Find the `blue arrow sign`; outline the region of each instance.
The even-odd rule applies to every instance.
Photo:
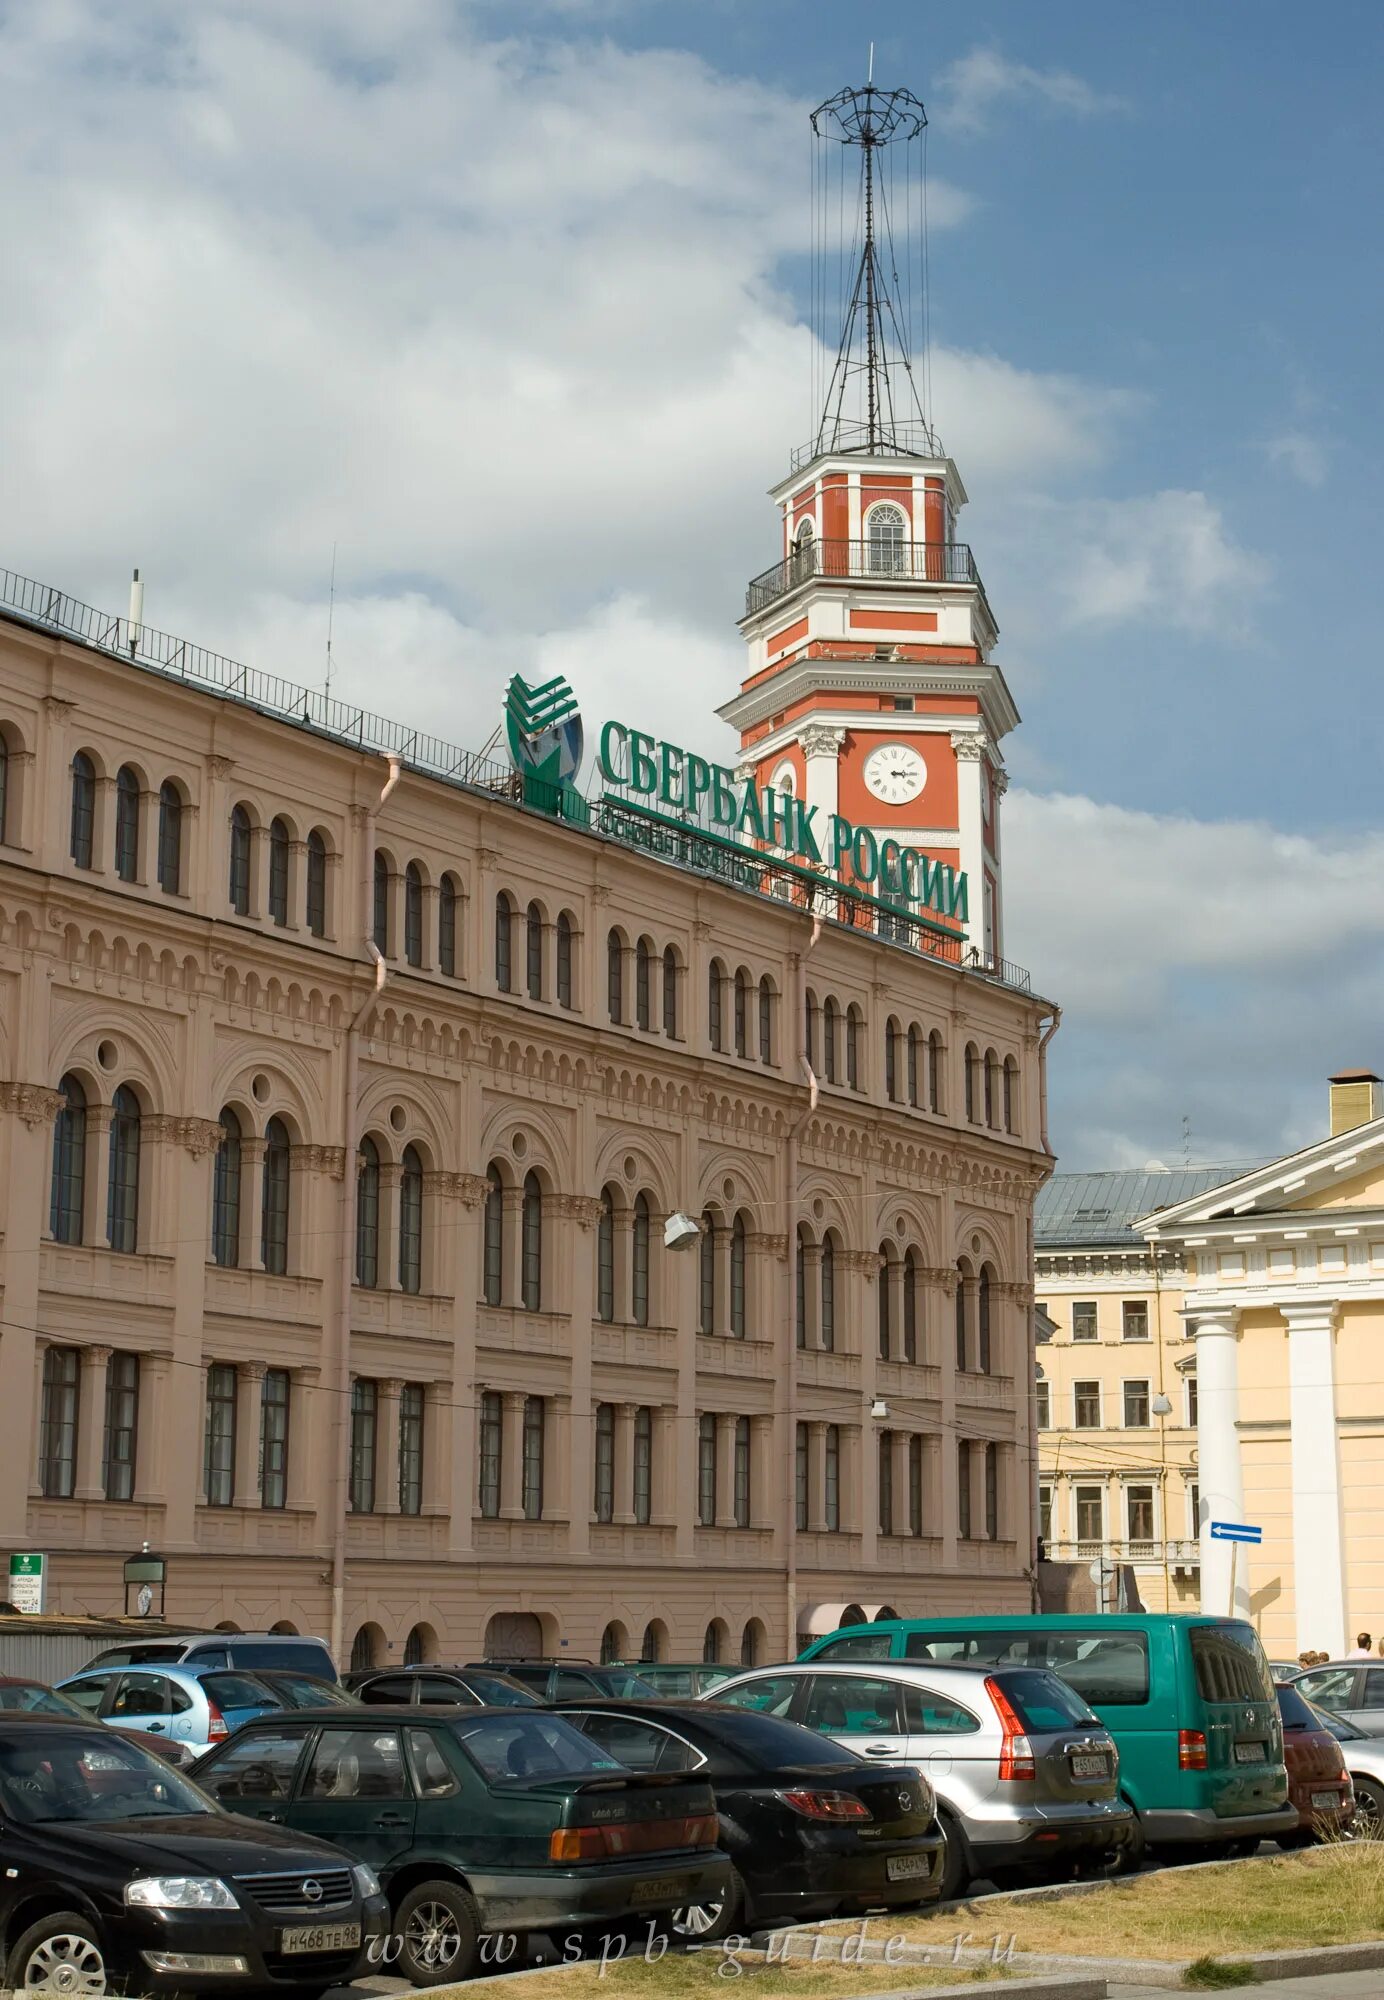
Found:
[[[1214,1539],[1258,1545],[1262,1543],[1263,1527],[1229,1522],[1213,1521],[1210,1525],[1210,1537]]]

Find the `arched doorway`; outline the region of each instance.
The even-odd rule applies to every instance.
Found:
[[[719,1664],[724,1659],[728,1638],[727,1628],[723,1620],[716,1618],[709,1622],[705,1630],[702,1651],[702,1661],[707,1664]]]
[[[484,1650],[485,1658],[493,1660],[516,1660],[541,1658],[544,1652],[542,1624],[537,1614],[522,1612],[499,1612],[488,1620],[485,1631]]]
[[[644,1629],[640,1653],[640,1661],[650,1663],[659,1662],[667,1656],[668,1636],[666,1627],[661,1620],[655,1619],[649,1622]]]
[[[610,1621],[604,1629],[601,1640],[599,1657],[600,1663],[608,1665],[623,1662],[628,1655],[628,1635],[623,1625],[617,1621]]]
[[[752,1668],[760,1664],[764,1649],[765,1633],[762,1622],[757,1618],[752,1618],[745,1624],[742,1634],[740,1649],[740,1664],[746,1668]]]
[[[436,1632],[428,1623],[420,1622],[413,1626],[406,1637],[402,1662],[406,1666],[414,1666],[435,1661],[438,1656],[438,1644]]]
[[[384,1664],[385,1641],[383,1631],[376,1623],[366,1622],[358,1629],[352,1641],[350,1656],[350,1670],[354,1672],[364,1671]]]

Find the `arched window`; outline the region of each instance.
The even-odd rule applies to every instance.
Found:
[[[286,1274],[287,1262],[291,1164],[289,1134],[282,1121],[276,1117],[270,1120],[266,1128],[262,1181],[262,1217],[261,1240],[262,1262],[266,1271],[278,1275]]]
[[[80,1244],[83,1240],[87,1121],[85,1090],[76,1077],[69,1074],[63,1077],[58,1087],[63,1102],[55,1117],[50,1202],[50,1231],[55,1241],[65,1244]]]
[[[558,915],[556,926],[556,956],[555,981],[557,1002],[560,1006],[569,1010],[573,1007],[573,927],[570,915],[564,911]]]
[[[812,989],[807,988],[805,994],[803,1028],[804,1042],[804,1054],[809,1067],[815,1071],[815,1019],[817,1010],[816,999]]]
[[[721,1628],[719,1620],[712,1620],[705,1629],[702,1651],[702,1661],[706,1664],[719,1664],[721,1653]]]
[[[415,1147],[411,1145],[404,1150],[401,1166],[399,1209],[399,1247],[398,1270],[400,1288],[405,1294],[418,1294],[421,1290],[423,1251],[423,1216],[424,1178],[422,1161]]]
[[[907,1034],[907,1101],[911,1107],[917,1108],[919,1104],[919,1032],[916,1025],[910,1024]]]
[[[835,1283],[835,1251],[833,1239],[828,1234],[822,1241],[820,1264],[820,1343],[823,1350],[829,1352],[834,1351]]]
[[[742,967],[735,971],[733,986],[733,1009],[734,1049],[737,1056],[744,1058],[748,1051],[748,1030],[747,1021],[748,987],[747,975]]]
[[[288,827],[282,818],[276,816],[270,823],[269,838],[268,914],[275,925],[286,926],[289,918],[289,865],[290,843]]]
[[[130,765],[123,765],[117,773],[115,809],[115,870],[119,879],[127,883],[134,883],[138,876],[140,820],[140,780]]]
[[[908,1363],[915,1363],[918,1359],[917,1320],[918,1300],[918,1254],[911,1248],[905,1254],[902,1277],[903,1359]]]
[[[943,1044],[940,1031],[934,1029],[928,1036],[928,1109],[935,1114],[942,1111],[942,1080]]]
[[[633,1512],[636,1525],[648,1525],[651,1519],[652,1501],[652,1459],[653,1425],[652,1409],[642,1405],[635,1414],[633,1439]]]
[[[980,1057],[975,1044],[968,1044],[965,1053],[965,1114],[968,1122],[978,1122],[978,1092]]]
[[[403,1666],[410,1667],[424,1664],[430,1658],[428,1645],[429,1628],[422,1625],[415,1625],[410,1630],[405,1641],[403,1657]]]
[[[615,1473],[615,1406],[601,1402],[596,1409],[594,1467],[594,1511],[597,1524],[610,1524],[614,1517]]]
[[[716,1331],[716,1252],[715,1217],[710,1209],[702,1214],[699,1251],[699,1332],[709,1335]]]
[[[618,1663],[623,1659],[624,1649],[624,1629],[618,1622],[612,1621],[605,1626],[601,1639],[599,1653],[599,1664],[610,1665]]]
[[[612,1323],[615,1316],[615,1226],[614,1201],[611,1189],[607,1186],[601,1193],[597,1245],[597,1318],[604,1323]]]
[[[224,1268],[235,1268],[239,1265],[242,1172],[242,1129],[236,1113],[228,1107],[220,1113],[219,1122],[223,1136],[213,1162],[212,1247],[213,1262]]]
[[[96,780],[94,763],[87,754],[79,751],[73,756],[71,767],[70,855],[75,865],[83,870],[93,867]]]
[[[798,1349],[806,1349],[808,1316],[806,1290],[808,1237],[804,1226],[800,1223],[798,1227],[795,1260],[796,1318],[795,1340]]]
[[[838,1008],[835,999],[829,996],[824,1002],[822,1010],[823,1032],[823,1069],[826,1080],[834,1085],[837,1080],[837,1042]]]
[[[892,1316],[893,1266],[886,1246],[881,1246],[881,1262],[877,1277],[878,1351],[880,1358],[887,1360],[891,1358],[893,1342]]]
[[[983,1265],[979,1274],[977,1289],[977,1362],[978,1372],[988,1375],[991,1371],[991,1299],[992,1291],[990,1266]]]
[[[848,1087],[853,1090],[860,1090],[859,1051],[861,1015],[859,1009],[853,1005],[848,1010],[846,1020],[846,1079]]]
[[[746,1308],[747,1278],[746,1263],[747,1233],[743,1214],[736,1214],[732,1224],[730,1246],[730,1330],[733,1337],[744,1340],[747,1330]]]
[[[504,1301],[504,1189],[497,1167],[492,1164],[487,1169],[487,1183],[483,1216],[483,1299],[488,1306],[499,1307]]]
[[[232,810],[230,821],[228,896],[231,909],[237,915],[248,917],[250,910],[252,827],[248,808],[238,803]]]
[[[723,998],[724,968],[720,960],[713,958],[708,968],[708,1031],[711,1047],[718,1052],[723,1048]]]
[[[171,781],[166,781],[160,786],[157,861],[159,887],[164,894],[175,895],[181,892],[181,842],[183,801],[177,786]]]
[[[816,543],[814,523],[809,519],[800,524],[795,534],[793,548],[793,581],[797,583],[809,578],[816,570]]]
[[[634,1202],[631,1245],[631,1302],[633,1323],[639,1326],[647,1326],[649,1321],[650,1257],[650,1206],[646,1196],[641,1192]]]
[[[866,521],[867,565],[870,572],[877,574],[903,574],[906,566],[907,521],[901,509],[891,503],[879,503],[871,509]]]
[[[319,938],[325,936],[327,896],[327,850],[325,838],[319,830],[315,829],[309,833],[306,847],[305,919],[310,934]]]
[[[664,1035],[671,1039],[677,1039],[679,1034],[678,1019],[678,974],[679,970],[677,954],[672,946],[667,946],[662,954],[662,1022]]]
[[[1007,1134],[1013,1134],[1016,1130],[1016,1116],[1018,1067],[1016,1059],[1011,1056],[1005,1058],[1003,1069],[1003,1128]]]
[[[762,1064],[767,1065],[772,1064],[772,1049],[773,989],[772,984],[766,974],[759,982],[758,995],[758,1023],[759,1057]]]
[[[502,891],[496,895],[495,910],[495,939],[494,943],[495,977],[497,988],[503,992],[510,992],[512,988],[512,905],[507,894]]]
[[[390,872],[388,859],[382,850],[376,849],[373,861],[373,897],[372,936],[376,949],[385,957],[389,956],[390,945],[389,930]]]
[[[994,1129],[998,1122],[998,1082],[999,1068],[998,1059],[993,1049],[986,1049],[983,1061],[984,1089],[984,1120],[987,1127]]]
[[[527,1311],[541,1310],[542,1298],[543,1205],[541,1185],[536,1174],[530,1171],[523,1182],[521,1217],[521,1292],[522,1302]]]
[[[379,1284],[379,1235],[380,1159],[376,1143],[367,1135],[360,1141],[357,1176],[356,1206],[356,1283],[372,1290]]]
[[[641,1030],[648,1032],[652,1025],[652,1007],[651,974],[652,951],[648,938],[642,937],[637,941],[635,957],[636,987],[635,1005],[636,1023]]]
[[[442,876],[439,887],[438,910],[438,970],[444,977],[455,977],[457,968],[457,936],[458,890],[455,878],[449,873]]]
[[[127,1085],[115,1090],[112,1102],[108,1147],[107,1238],[112,1250],[133,1253],[137,1247],[140,1153],[140,1108],[137,1098]]]
[[[612,1024],[622,1024],[624,1015],[624,988],[623,981],[624,959],[623,940],[619,931],[613,929],[608,932],[607,954],[608,1015]]]
[[[661,1645],[663,1630],[659,1621],[650,1621],[645,1627],[641,1643],[640,1656],[641,1663],[657,1663],[661,1658]]]
[[[885,1077],[886,1095],[889,1101],[894,1102],[898,1100],[897,1050],[899,1031],[897,1020],[890,1016],[886,1024],[884,1045],[885,1055]],[[910,1055],[912,1052],[912,1042],[910,1037]]]
[[[416,861],[410,861],[405,872],[404,953],[406,961],[411,967],[420,968],[423,962],[423,934],[424,888],[421,869]]]

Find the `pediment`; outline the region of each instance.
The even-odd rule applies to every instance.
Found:
[[[1217,1221],[1259,1218],[1309,1211],[1384,1207],[1384,1117],[1288,1155],[1197,1196],[1142,1218],[1135,1226],[1146,1239],[1163,1241],[1194,1232],[1198,1227]]]

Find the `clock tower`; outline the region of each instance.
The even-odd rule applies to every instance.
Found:
[[[884,257],[876,239],[875,198],[881,148],[914,140],[925,123],[922,105],[907,92],[870,87],[842,92],[812,115],[815,132],[834,141],[842,159],[859,148],[864,244],[818,429],[771,494],[779,514],[779,559],[750,583],[740,627],[750,653],[740,693],[718,711],[741,734],[741,774],[799,797],[825,822],[832,813],[958,869],[966,876],[967,944],[990,962],[1003,953],[1001,801],[1007,783],[1000,744],[1019,719],[1002,673],[991,657],[998,631],[970,547],[958,538],[958,517],[968,498],[955,465],[939,445],[918,395],[903,330],[911,316],[895,275],[909,260],[889,236],[889,209],[883,209]]]

